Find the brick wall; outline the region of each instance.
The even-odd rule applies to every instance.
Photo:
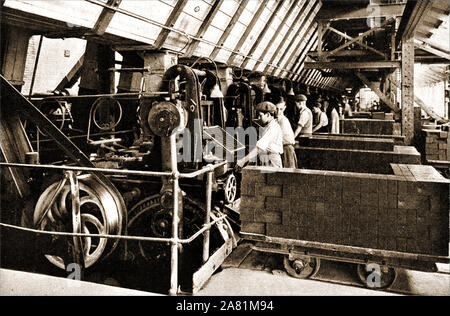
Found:
[[[392,174],[391,163],[421,164],[421,159],[420,153],[413,147],[409,146],[395,146],[393,151],[362,150],[354,149],[318,148],[301,146],[296,148],[299,167],[308,169],[338,171],[357,172],[380,174]]]
[[[377,175],[311,170],[278,169],[263,167],[248,167],[243,170],[240,211],[242,232],[261,234],[269,236],[379,249],[405,252],[448,256],[449,238],[449,181],[444,179],[428,181],[420,178],[392,175]]]
[[[434,130],[422,130],[422,135],[425,143],[424,146],[425,160],[431,160],[450,161],[450,133],[446,131]]]
[[[60,82],[68,73],[84,53],[86,44],[85,40],[75,38],[59,39],[54,39],[44,38],[41,49],[40,56],[36,72],[36,76],[33,91],[35,93],[47,93],[54,90]],[[39,40],[37,35],[30,38],[24,74],[24,79],[25,83],[21,92],[25,94],[29,93],[36,57]],[[69,55],[65,55],[66,50]]]

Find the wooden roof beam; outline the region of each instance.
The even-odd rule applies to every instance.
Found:
[[[116,11],[112,9],[105,7],[104,7],[97,20],[92,30],[94,34],[102,36],[106,31],[106,30],[110,23]],[[118,8],[123,0],[108,0],[106,4],[111,7]]]
[[[182,0],[178,0],[167,20],[165,24],[166,27],[173,27],[178,19],[187,3],[187,1]],[[163,45],[170,33],[170,29],[164,28],[163,28],[157,38],[154,44],[156,50],[160,49]]]
[[[364,19],[370,17],[386,17],[401,16],[405,8],[405,4],[391,4],[389,5],[385,5],[377,6],[377,8],[371,7],[367,7],[349,11],[342,9],[336,9],[319,12],[317,19],[332,21],[352,19]]]
[[[317,45],[318,37],[317,39],[316,33],[313,33],[309,40],[307,44],[302,51],[302,52],[298,57],[297,62],[293,65],[292,69],[292,73],[294,73],[294,77],[297,76],[300,71],[300,70],[304,69],[304,62],[307,56],[306,52],[307,52],[313,47]]]
[[[292,24],[292,27],[289,28],[282,40],[281,43],[286,43],[291,33],[297,24],[304,15],[304,10],[308,7],[309,1],[304,1],[302,6],[299,11],[295,19]],[[279,45],[276,49],[272,56],[267,65],[263,71],[264,73],[268,72],[268,70],[281,49],[283,45]],[[291,43],[295,38],[295,37],[290,41]]]
[[[252,19],[238,42],[235,46],[233,50],[234,52],[239,51],[239,50],[242,46],[253,29],[254,26],[258,20],[262,13],[266,7],[268,0],[263,0],[260,4]],[[236,53],[232,53],[227,62],[227,64],[232,65],[237,54]],[[247,2],[249,1],[247,0],[243,0]]]
[[[426,17],[428,12],[432,9],[433,5],[433,1],[414,1],[408,0],[406,5],[404,14],[402,17],[397,34],[396,39],[396,47],[398,46],[401,40],[406,40],[414,36],[415,33],[425,17]]]
[[[450,52],[448,51],[443,51],[439,49],[434,48],[428,44],[426,43],[420,43],[420,41],[416,39],[414,41],[414,45],[415,47],[423,50],[434,55],[445,59],[450,60]]]
[[[275,9],[267,21],[263,29],[260,33],[258,37],[251,48],[240,67],[245,68],[249,60],[248,56],[252,56],[252,55],[258,46],[261,42],[263,38],[273,21],[283,4],[283,1],[279,1]],[[235,56],[232,55],[229,60],[228,62],[229,64],[231,59],[233,56],[233,61]]]
[[[328,57],[333,55],[337,52],[351,45],[352,44],[362,40],[362,39],[376,31],[384,29],[388,24],[396,20],[394,18],[390,18],[381,23],[379,27],[375,27],[363,33],[349,41],[342,45],[332,51],[326,53],[325,56]]]
[[[325,68],[332,69],[367,69],[390,68],[400,68],[400,62],[396,61],[370,61],[368,62],[305,62],[304,68],[309,69],[327,69]]]
[[[243,0],[240,4],[233,16],[222,35],[221,36],[218,42],[218,46],[214,47],[214,48],[209,57],[210,58],[214,60],[217,56],[220,50],[220,47],[224,44],[235,25],[236,24],[247,5],[249,0]],[[264,5],[263,2],[260,6],[260,8],[264,9]]]
[[[297,5],[297,1],[294,0],[286,13],[277,28],[272,37],[267,43],[267,44],[259,58],[258,57],[259,61],[256,62],[253,68],[253,71],[256,71],[261,63],[262,59],[263,61],[270,48],[273,44],[281,31],[292,13]],[[270,24],[268,22],[266,26]]]
[[[301,47],[301,43],[307,38],[308,38],[306,45],[304,46],[299,55],[298,55],[291,68],[291,71],[294,71],[295,67],[300,59],[301,59],[302,55],[305,50],[305,49],[311,41],[312,37],[314,33],[314,28],[317,24],[313,22],[311,22],[308,27],[308,28],[303,34],[299,42],[299,48]],[[297,50],[294,49],[282,68],[286,68],[294,57],[295,57],[297,52],[298,52],[298,48]]]
[[[294,39],[297,38],[304,29],[305,28],[308,21],[309,21],[308,17],[310,12],[313,13],[320,8],[321,4],[321,2],[320,1],[316,1],[313,6],[312,6],[306,11],[304,15],[307,18],[304,18],[302,22],[294,36]],[[290,41],[288,46],[284,51],[281,57],[280,58],[280,65],[282,64],[281,63],[285,58],[287,54],[290,50],[295,41],[293,40],[291,41]],[[283,68],[287,66],[291,60],[293,53],[291,55],[286,61],[282,67]],[[277,69],[275,67],[271,74],[273,76],[275,73]],[[305,2],[309,3],[309,0]]]
[[[218,11],[224,0],[218,0],[213,3],[208,13],[197,32],[196,36],[194,37],[198,38],[202,38],[214,19]],[[189,45],[185,54],[187,57],[191,57],[194,53],[198,46],[200,42],[199,41],[194,39]]]

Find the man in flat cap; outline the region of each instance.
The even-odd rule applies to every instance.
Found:
[[[296,138],[300,135],[311,135],[312,133],[313,116],[311,111],[306,105],[307,98],[305,95],[301,94],[295,97],[295,102],[298,109],[300,113],[299,116],[299,120],[297,124],[297,127],[294,133],[294,137]]]
[[[281,155],[283,152],[283,136],[281,128],[275,118],[276,106],[270,102],[265,101],[256,105],[256,111],[262,124],[265,128],[263,134],[256,144],[255,148],[251,150],[249,154],[237,161],[237,165],[240,169],[247,163],[258,156],[260,161],[260,165],[282,168],[282,162]]]

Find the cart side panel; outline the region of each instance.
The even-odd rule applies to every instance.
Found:
[[[441,256],[449,256],[449,180],[443,178],[423,180],[427,176],[415,177],[413,173],[398,175],[383,175],[299,169],[279,169],[264,167],[248,167],[243,170],[240,212],[242,225],[241,232],[284,238],[385,250]],[[420,172],[420,166],[415,165],[414,172]]]

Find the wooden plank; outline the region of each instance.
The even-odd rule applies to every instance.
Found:
[[[437,262],[446,263],[450,262],[450,256],[440,256],[421,254],[403,252],[360,247],[336,244],[302,240],[266,236],[264,235],[248,233],[241,233],[244,240],[259,241],[283,245],[289,248],[297,247],[314,249],[314,251],[323,250],[335,252],[341,252],[350,254],[372,256],[377,256],[385,258],[394,258],[412,260],[418,260],[426,262]]]
[[[232,251],[232,239],[228,239],[208,260],[200,269],[193,274],[193,295],[199,291],[212,275],[221,265],[227,257]]]
[[[304,69],[304,62],[307,56],[307,52],[313,47],[317,44],[317,40],[318,40],[317,36],[314,35],[316,34],[312,34],[312,35],[308,41],[307,45],[304,48],[294,63],[292,68],[292,72],[297,74],[298,75],[300,71]]]
[[[217,44],[217,45],[213,50],[209,57],[210,58],[214,60],[217,56],[220,50],[220,47],[224,44],[235,25],[239,19],[242,13],[246,7],[249,0],[243,0],[240,4],[238,8],[227,26],[224,32],[221,36]],[[261,4],[260,5],[259,10],[264,8],[264,3],[263,3]]]
[[[367,62],[305,62],[305,68],[308,69],[369,69],[390,68],[400,68],[400,61],[369,61]]]
[[[55,89],[56,91],[60,91],[66,88],[70,88],[74,85],[81,75],[82,68],[84,60],[84,53],[77,62],[64,78],[60,82]]]
[[[239,267],[241,264],[252,251],[252,245],[248,243],[242,243],[235,249],[233,251],[227,258],[223,263],[221,267],[224,268],[231,268],[229,267],[235,268]]]

